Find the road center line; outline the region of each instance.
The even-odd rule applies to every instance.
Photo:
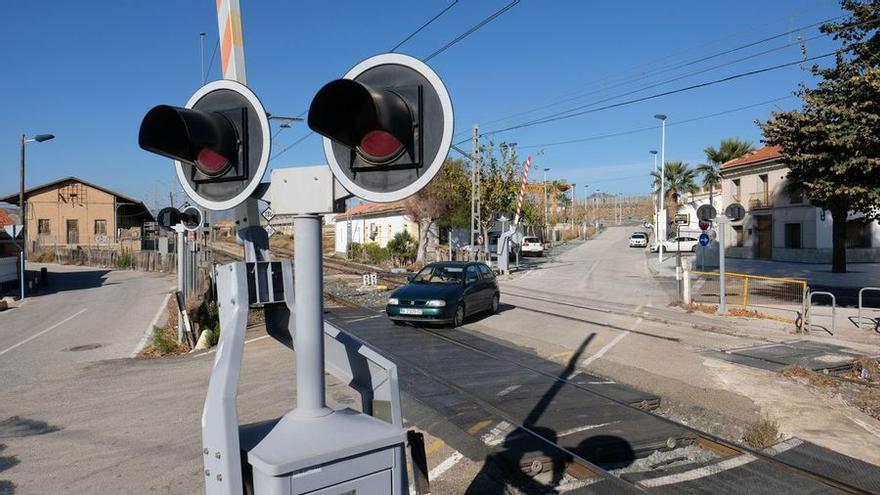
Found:
[[[598,351],[596,353],[582,361],[581,365],[585,367],[590,365],[591,363],[600,358],[614,346],[630,333],[629,331],[625,331],[616,337],[610,342],[608,343]]]
[[[78,316],[83,313],[88,309],[83,307],[83,309],[71,316],[30,337],[18,343],[13,345],[2,351],[0,351],[0,356],[25,344],[45,334]]]

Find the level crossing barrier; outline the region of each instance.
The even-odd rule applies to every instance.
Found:
[[[826,329],[832,336],[834,333],[834,326],[836,314],[836,299],[833,293],[822,291],[811,291],[808,296],[805,317],[804,327],[809,333],[813,328],[813,320],[815,316],[831,316],[831,321],[830,330]],[[815,315],[813,308],[813,298],[818,295],[829,296],[831,303],[831,315]]]
[[[880,292],[880,287],[865,287],[860,289],[858,295],[857,327],[862,329],[862,312],[864,307],[864,303],[863,296],[864,292],[869,291]],[[870,318],[870,320],[874,325],[875,330],[877,329],[879,321],[874,318]],[[880,309],[880,307],[870,307],[866,309]]]

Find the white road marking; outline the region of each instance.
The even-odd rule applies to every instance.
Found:
[[[83,309],[71,316],[30,337],[2,351],[0,351],[0,356],[43,335],[52,330],[71,320],[88,310],[84,307]]]
[[[366,320],[371,319],[378,318],[384,316],[381,314],[375,314],[377,315],[373,315],[349,320],[346,321],[349,323],[357,322]]]
[[[873,426],[859,419],[849,415],[846,415],[849,419],[868,432],[875,436],[880,437],[880,430]]]
[[[500,444],[504,440],[503,436],[510,427],[511,425],[505,421],[501,421],[489,432],[481,436],[481,440],[488,446],[495,446]]]
[[[442,475],[447,471],[457,464],[465,456],[457,451],[438,465],[429,471],[428,476],[428,480],[432,481]]]
[[[593,429],[599,428],[613,424],[619,423],[621,421],[614,421],[606,423],[591,425],[587,425],[574,428],[558,433],[557,436],[559,438],[583,431],[587,431]]]
[[[799,446],[803,444],[802,440],[793,437],[763,450],[763,453],[774,456]]]
[[[582,361],[581,365],[585,367],[589,366],[593,362],[601,357],[631,332],[625,331],[616,337],[610,342],[600,349],[596,353]]]
[[[521,385],[512,385],[502,390],[495,395],[499,396],[504,396],[514,391],[519,388],[520,388]]]
[[[159,319],[164,311],[166,310],[168,302],[172,294],[168,293],[163,300],[163,301],[141,339],[130,355],[131,358],[135,357],[143,350],[152,334],[154,329],[157,325]]]
[[[564,493],[572,490],[589,486],[598,482],[602,480],[602,478],[589,478],[580,480],[568,477],[566,474],[566,479],[556,487],[556,493]]]
[[[208,355],[216,353],[219,346],[219,342],[218,345],[208,351],[203,353],[197,354],[193,357],[199,357]],[[246,344],[257,341],[265,339],[270,337],[270,335],[262,335],[264,336],[257,337],[243,341],[245,345]]]
[[[750,454],[744,454],[739,456],[724,460],[715,464],[679,473],[641,481],[637,483],[643,487],[650,488],[657,487],[690,481],[716,475],[722,472],[743,466],[758,459]]]

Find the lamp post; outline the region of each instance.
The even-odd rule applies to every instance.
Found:
[[[546,244],[547,234],[548,216],[547,193],[547,189],[546,174],[551,169],[547,168],[543,168],[543,187],[544,219],[544,231],[543,235],[544,241]]]
[[[53,139],[55,136],[51,134],[42,134],[36,135],[32,138],[27,138],[25,134],[22,134],[20,144],[20,179],[19,210],[20,220],[22,224],[22,239],[20,265],[20,297],[23,301],[25,297],[25,267],[27,243],[27,228],[26,207],[24,198],[25,192],[25,145],[34,141],[39,143]]]
[[[667,116],[664,114],[657,114],[653,117],[661,121],[661,156],[660,161],[661,165],[660,176],[661,179],[660,184],[660,222],[662,226],[659,232],[658,258],[658,262],[662,262],[663,245],[662,243],[666,238],[666,227],[665,188],[665,127]]]
[[[657,195],[657,204],[655,208],[655,228],[654,233],[655,237],[655,241],[657,241],[659,225],[660,194],[658,190]],[[657,150],[650,150],[649,153],[653,155],[654,167],[654,172],[659,174],[658,169],[657,154],[658,154]],[[652,187],[653,190],[653,184]]]

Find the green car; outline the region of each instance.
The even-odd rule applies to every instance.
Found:
[[[484,262],[439,262],[427,265],[410,279],[408,283],[391,294],[386,307],[387,316],[398,326],[408,322],[437,323],[446,323],[456,327],[463,324],[466,316],[483,311],[497,312],[500,300],[500,291],[494,274]]]

